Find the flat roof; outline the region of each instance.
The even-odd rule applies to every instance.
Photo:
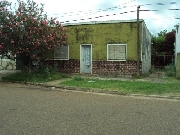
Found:
[[[137,19],[132,19],[134,20],[115,20],[101,21],[95,21],[85,22],[71,23],[66,23],[62,24],[62,26],[66,26],[77,25],[82,25],[95,24],[102,24],[115,23],[122,23],[127,22],[125,23],[137,22]],[[143,19],[139,19],[139,22],[144,22],[144,20]]]

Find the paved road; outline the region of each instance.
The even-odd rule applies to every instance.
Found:
[[[143,98],[127,97],[121,96],[90,93],[76,92],[61,90],[53,90],[49,88],[44,88],[36,86],[28,86],[16,84],[8,84],[0,83],[0,135],[180,135],[180,101],[167,99]]]

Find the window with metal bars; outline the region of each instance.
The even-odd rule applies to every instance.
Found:
[[[122,61],[126,60],[127,50],[127,45],[125,44],[107,44],[107,60],[110,61],[119,61],[124,60]]]
[[[65,60],[69,60],[69,45],[62,45],[58,47],[54,50],[54,59]]]

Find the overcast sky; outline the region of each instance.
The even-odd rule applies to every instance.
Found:
[[[140,10],[159,10],[157,11],[140,11],[140,19],[144,19],[147,26],[147,27],[152,34],[155,35],[161,31],[166,29],[166,30],[170,31],[174,29],[174,25],[180,23],[180,10],[168,10],[171,9],[180,9],[180,0],[62,0],[64,1],[58,0],[35,0],[35,2],[45,4],[45,12],[47,12],[48,16],[51,17],[58,17],[59,22],[64,22],[68,21],[71,23],[73,23],[95,21],[119,20],[125,20],[136,19],[137,17],[137,5],[140,5]],[[14,2],[17,0],[11,0],[10,1]]]

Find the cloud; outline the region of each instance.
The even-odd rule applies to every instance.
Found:
[[[171,31],[173,28],[174,30],[174,25],[178,23],[179,20],[176,20],[174,19],[180,17],[178,14],[178,11],[172,10],[168,10],[170,9],[174,9],[179,8],[178,5],[180,5],[180,1],[176,0],[151,0],[147,1],[137,0],[133,0],[125,1],[125,4],[123,0],[115,0],[117,1],[112,1],[112,3],[117,3],[114,5],[118,5],[118,8],[115,10],[113,10],[117,13],[132,11],[136,11],[137,10],[137,6],[140,5],[140,10],[159,10],[157,11],[140,11],[140,19],[144,19],[147,26],[151,33],[155,35],[161,31],[165,30]],[[136,12],[131,12],[133,13],[121,14],[116,16],[116,18],[125,19],[136,19],[137,17]],[[111,13],[110,10],[109,12],[105,12],[107,13]],[[111,16],[110,19],[113,19]]]
[[[95,7],[99,9],[104,9],[105,10],[112,7],[117,6],[115,3],[117,3],[115,2],[119,0],[101,0],[103,1],[99,1],[101,2]]]
[[[161,0],[155,1],[157,0],[145,1],[137,0],[138,2],[138,4],[144,5],[146,6],[141,6],[141,9],[150,10],[159,10],[157,11],[152,11],[146,12],[141,11],[140,13],[140,17],[145,20],[145,21],[147,25],[149,30],[150,30],[152,34],[156,34],[155,35],[161,31],[165,30],[172,31],[170,30],[174,29],[174,25],[178,23],[178,20],[173,19],[179,16],[177,11],[169,10],[170,9],[175,9],[179,7],[176,5],[180,5],[179,1],[177,0]],[[145,5],[147,4],[152,4],[150,5]]]
[[[68,21],[71,23],[75,23],[85,21],[85,22],[92,21],[96,21],[117,20],[125,20],[136,19],[137,15],[136,11],[137,9],[137,5],[141,5],[140,10],[159,10],[157,11],[140,11],[140,19],[144,19],[147,26],[150,31],[154,34],[155,34],[165,29],[169,31],[174,28],[174,25],[178,24],[180,21],[173,18],[180,18],[179,11],[171,10],[167,10],[170,9],[174,9],[179,8],[180,2],[179,0],[125,0],[127,1],[121,0],[67,0],[62,1],[52,0],[34,0],[38,3],[44,3],[45,5],[45,12],[47,12],[48,16],[58,17],[58,21],[64,22]],[[15,2],[15,0],[11,0],[11,2]],[[135,12],[130,12],[130,11],[134,11]]]

